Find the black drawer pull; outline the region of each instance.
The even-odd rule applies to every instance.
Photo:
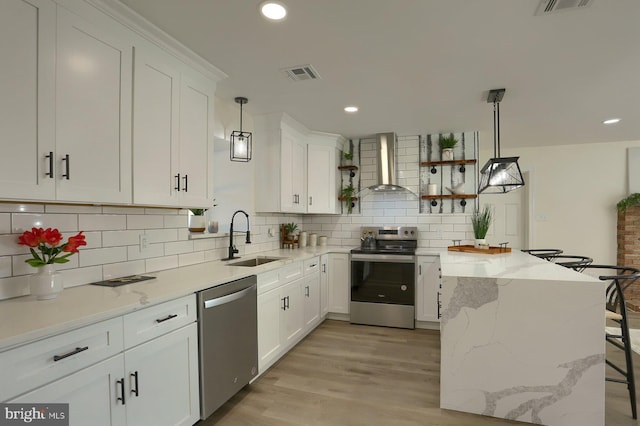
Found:
[[[62,177],[69,181],[70,177],[70,158],[69,154],[66,154],[62,159],[65,163],[65,174],[62,175]]]
[[[135,395],[137,397],[139,396],[139,392],[138,375],[138,371],[134,371],[136,372],[130,374],[130,376],[134,378],[135,388],[135,389],[131,388],[131,393]]]
[[[184,192],[188,192],[188,176],[186,173],[183,178],[184,180]]]
[[[122,405],[125,405],[125,383],[124,376],[122,379],[116,380],[116,384],[118,385],[119,384],[120,385],[121,397],[117,397],[116,400],[117,401],[122,401]]]
[[[180,175],[179,173],[173,177],[177,180],[176,181],[177,186],[174,187],[174,190],[179,191],[180,191]]]
[[[87,350],[88,350],[89,346],[84,346],[86,347],[76,347],[76,349],[70,352],[63,355],[54,355],[53,360],[55,362]]]
[[[178,315],[176,314],[172,314],[174,315],[168,315],[167,317],[160,319],[156,319],[157,324],[158,323],[161,323],[166,321],[177,317]]]
[[[53,153],[51,150],[48,155],[44,155],[46,156],[44,157],[48,159],[49,167],[49,171],[44,175],[50,178],[54,178],[53,172],[54,164],[54,158]]]

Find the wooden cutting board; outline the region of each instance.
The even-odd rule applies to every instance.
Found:
[[[508,247],[504,248],[499,246],[491,246],[487,249],[476,248],[472,245],[460,245],[458,246],[449,246],[447,251],[465,252],[483,254],[491,254],[509,253],[513,250]]]

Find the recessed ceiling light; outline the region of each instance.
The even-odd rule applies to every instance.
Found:
[[[354,113],[358,111],[358,107],[356,106],[346,106],[344,109],[344,111],[350,113]]]
[[[621,119],[617,118],[611,118],[613,119],[608,119],[603,121],[603,124],[615,124],[621,121]]]
[[[263,16],[270,20],[279,21],[284,19],[287,15],[287,11],[285,7],[282,3],[274,1],[266,1],[260,4],[260,10]]]

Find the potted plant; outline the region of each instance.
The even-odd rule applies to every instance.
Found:
[[[619,212],[624,213],[628,207],[640,206],[640,193],[634,193],[618,202],[616,206],[618,211]]]
[[[340,195],[340,199],[344,202],[347,209],[347,213],[350,214],[352,213],[352,210],[355,204],[353,201],[355,192],[355,189],[351,183],[350,185],[341,189]]]
[[[353,153],[348,152],[344,152],[343,155],[344,159],[343,161],[343,165],[347,166],[352,165],[353,155]]]
[[[489,206],[485,205],[481,212],[477,207],[472,214],[471,219],[475,240],[474,248],[488,249],[489,245],[486,241],[486,235],[493,219],[493,215]]]
[[[449,161],[453,160],[453,149],[458,141],[451,133],[449,136],[440,136],[439,142],[441,149],[442,154],[441,155],[441,159],[444,161]]]
[[[196,208],[192,208],[188,210],[192,213],[190,214],[188,220],[188,228],[190,232],[203,232],[206,228],[206,221],[205,214],[208,209]]]
[[[54,299],[64,288],[62,274],[56,271],[54,264],[61,264],[69,262],[69,256],[79,252],[79,247],[87,245],[83,231],[74,236],[68,238],[67,242],[62,244],[62,234],[56,229],[32,228],[31,232],[26,230],[18,239],[18,244],[28,246],[32,257],[25,260],[30,266],[38,268],[38,272],[29,278],[31,295],[36,296],[37,300]],[[36,252],[36,248],[40,253]]]

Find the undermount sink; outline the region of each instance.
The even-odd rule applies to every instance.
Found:
[[[253,267],[261,265],[275,261],[281,260],[283,258],[275,257],[269,257],[261,256],[238,261],[239,262],[228,263],[227,266],[238,266]]]

